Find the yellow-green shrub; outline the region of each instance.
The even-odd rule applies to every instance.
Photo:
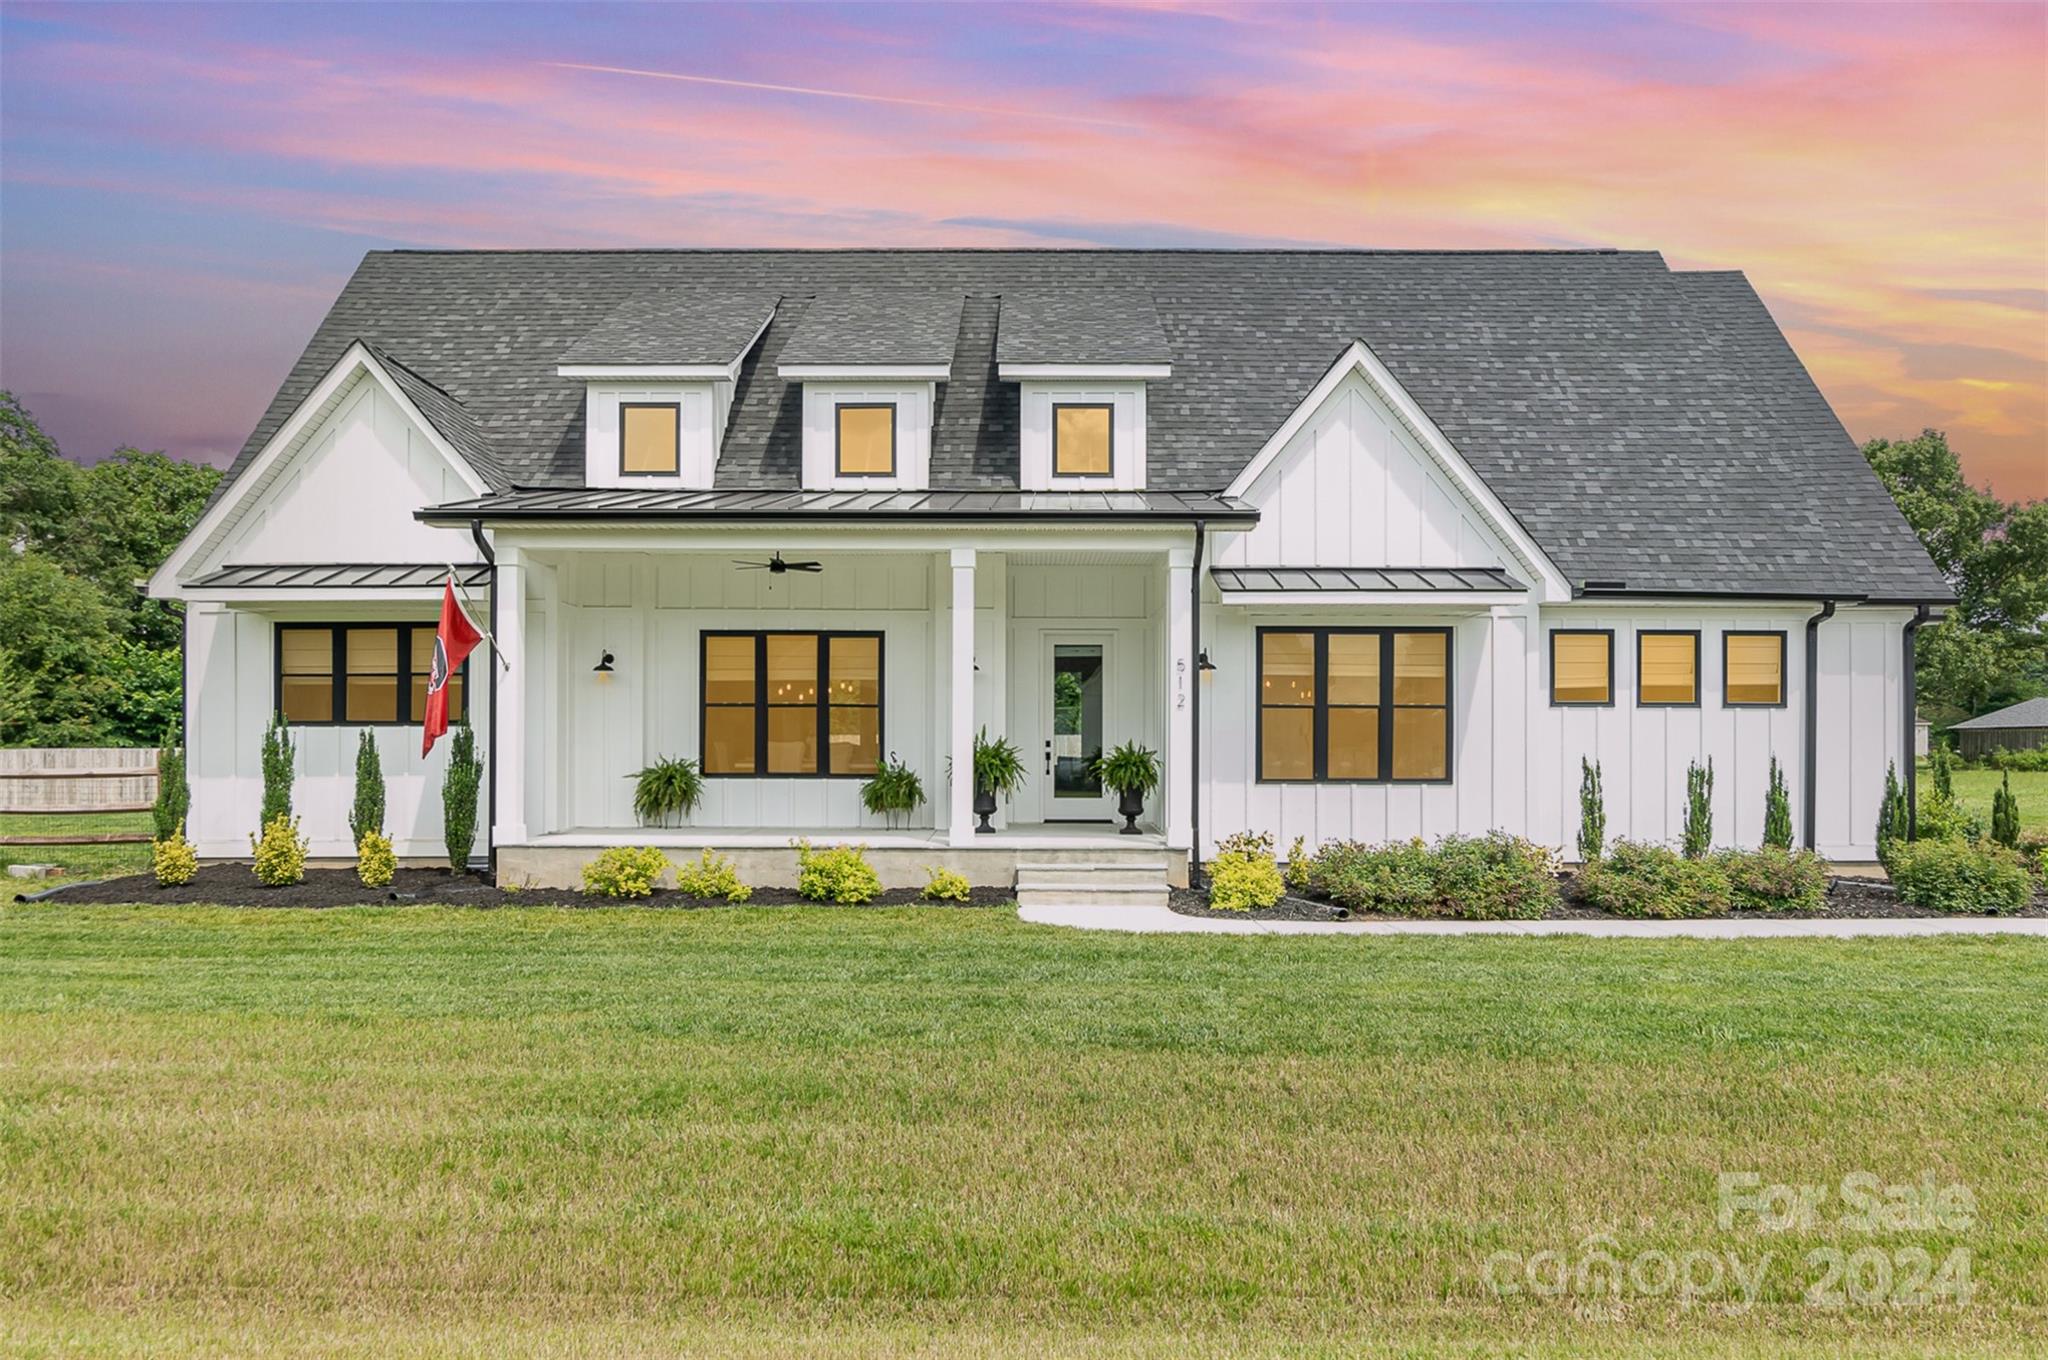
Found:
[[[1216,909],[1237,911],[1271,907],[1284,895],[1285,885],[1272,851],[1273,840],[1270,834],[1238,833],[1220,843],[1219,852],[1209,865],[1210,885],[1210,905]]]
[[[814,851],[806,840],[796,844],[799,866],[797,892],[804,899],[846,905],[859,905],[873,900],[881,891],[880,877],[864,857],[865,846],[836,846]]]
[[[732,903],[746,902],[751,896],[751,889],[742,882],[732,861],[707,847],[703,849],[698,860],[693,863],[684,863],[676,865],[676,887],[681,893],[700,898],[720,898]]]
[[[360,882],[366,887],[379,888],[387,886],[393,881],[397,866],[397,859],[390,840],[379,831],[365,832],[358,847],[357,871]]]
[[[611,898],[637,898],[650,896],[661,875],[671,866],[663,851],[653,847],[611,847],[582,869],[582,885],[585,892]]]
[[[266,824],[261,837],[251,837],[255,877],[266,886],[286,886],[303,881],[308,842],[299,834],[299,820],[280,813]]]
[[[964,902],[970,901],[972,889],[970,882],[964,875],[938,866],[928,866],[929,878],[920,895],[926,900]]]
[[[184,836],[184,825],[182,820],[170,836],[152,843],[152,870],[159,886],[177,886],[191,882],[199,868],[196,852]]]

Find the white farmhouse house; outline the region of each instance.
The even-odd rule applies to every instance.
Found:
[[[300,357],[199,524],[152,580],[153,595],[184,602],[193,835],[203,856],[246,855],[259,804],[261,731],[282,710],[301,742],[297,802],[316,856],[344,856],[356,732],[379,734],[400,854],[438,855],[443,744],[422,761],[417,726],[441,585],[452,567],[504,660],[479,650],[457,683],[489,764],[489,852],[501,881],[566,884],[602,846],[637,843],[733,850],[756,882],[788,881],[791,838],[865,842],[890,883],[916,883],[934,862],[1007,884],[1021,864],[1148,865],[1179,881],[1230,832],[1373,840],[1504,829],[1571,851],[1582,757],[1602,764],[1611,835],[1675,840],[1688,761],[1714,760],[1717,838],[1755,844],[1773,756],[1789,778],[1798,836],[1830,857],[1867,861],[1888,762],[1911,770],[1913,630],[1952,595],[1741,274],[1674,272],[1653,252],[862,251],[380,252],[367,256]],[[664,755],[701,761],[709,793],[683,827],[635,826],[631,775]],[[1159,752],[1165,780],[1128,837],[1086,758],[1129,739]],[[1023,750],[1026,783],[978,833],[964,769],[981,729]],[[859,785],[892,752],[921,774],[932,800],[900,826],[862,813]]]

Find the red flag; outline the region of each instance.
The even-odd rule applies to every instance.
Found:
[[[430,752],[435,740],[447,730],[447,682],[484,635],[473,626],[457,602],[451,580],[444,585],[444,596],[428,682],[422,753],[423,757]]]

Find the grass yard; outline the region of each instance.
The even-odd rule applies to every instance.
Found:
[[[2007,1355],[2041,1346],[2048,1329],[2048,944],[2024,939],[1750,942],[1106,936],[1026,926],[1006,911],[260,909],[0,908],[0,1352],[12,1354],[1028,1354]],[[1845,1228],[1832,1201],[1816,1226],[1770,1236],[1716,1225],[1718,1172],[1832,1186],[1850,1172],[1969,1186],[1975,1223],[1870,1235]],[[1764,1277],[1760,1300],[1493,1296],[1483,1273],[1493,1252],[1572,1254],[1594,1233],[1617,1258],[1732,1252]],[[1970,1251],[1976,1296],[1968,1305],[1808,1307],[1808,1250]]]
[[[150,863],[150,845],[143,843],[58,846],[24,846],[0,845],[0,863],[56,864],[65,869],[65,878],[102,878],[147,871]],[[0,813],[0,836],[120,833],[150,834],[154,828],[149,812],[132,813],[30,814]],[[0,878],[5,898],[10,901],[15,893],[53,884]]]
[[[1993,797],[2006,772],[1989,769],[1957,769],[1952,771],[1952,785],[1958,803],[1978,816],[1988,828],[1990,822]],[[2010,774],[2013,792],[2018,802],[2022,829],[2048,832],[2048,771],[2015,771]],[[1923,791],[1932,787],[1932,771],[1924,763],[1919,768],[1920,787]]]

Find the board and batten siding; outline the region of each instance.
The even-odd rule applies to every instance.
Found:
[[[1204,695],[1202,821],[1205,854],[1233,830],[1270,831],[1283,854],[1296,836],[1313,846],[1333,840],[1386,841],[1503,829],[1575,854],[1581,758],[1602,764],[1609,837],[1676,843],[1682,832],[1686,767],[1713,759],[1715,844],[1755,846],[1761,839],[1769,760],[1776,755],[1788,782],[1796,827],[1802,825],[1804,626],[1813,609],[1656,608],[1574,605],[1459,615],[1410,610],[1251,611],[1214,605],[1204,611],[1204,634],[1217,667]],[[1452,779],[1441,784],[1279,784],[1258,782],[1255,634],[1260,626],[1449,627],[1453,630]],[[1821,628],[1817,848],[1832,859],[1873,859],[1874,827],[1887,764],[1903,759],[1900,636],[1906,610],[1846,609]],[[1560,628],[1611,628],[1615,635],[1615,703],[1610,707],[1553,707],[1549,701],[1549,630]],[[1701,634],[1699,707],[1671,708],[1637,706],[1635,634],[1642,629],[1697,629]],[[1729,707],[1723,703],[1721,633],[1731,631],[1785,631],[1787,704],[1775,708]]]

